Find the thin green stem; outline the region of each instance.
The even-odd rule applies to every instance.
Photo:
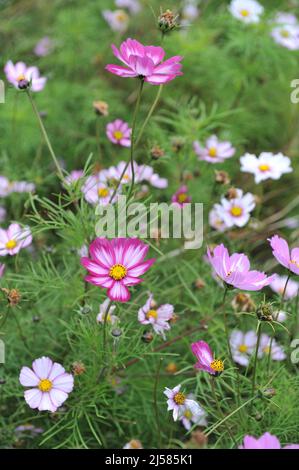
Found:
[[[254,365],[252,379],[252,397],[254,396],[255,390],[256,378],[257,362],[258,354],[260,343],[262,329],[261,327],[261,323],[259,320],[257,330],[257,340],[255,352],[254,361]]]
[[[153,394],[154,407],[156,420],[157,429],[158,437],[158,448],[161,448],[161,428],[159,418],[158,399],[157,394],[158,390],[158,386],[160,375],[161,366],[163,359],[164,358],[160,357],[155,377],[155,380]]]
[[[228,433],[235,445],[237,445],[237,444],[225,420],[225,418],[220,406],[219,402],[217,398],[215,384],[215,377],[211,375],[210,380],[211,388],[214,401],[216,405],[219,416],[223,423],[225,423],[225,426]]]
[[[64,180],[64,176],[62,170],[60,166],[57,158],[53,149],[46,130],[44,126],[43,122],[39,113],[36,105],[33,99],[29,90],[26,91],[26,92],[39,125],[42,134],[44,138],[52,158],[57,170],[57,172],[61,180]]]
[[[111,299],[108,304],[104,315],[103,326],[103,335],[102,339],[103,345],[103,365],[100,370],[98,376],[97,382],[99,382],[103,375],[105,375],[106,370],[108,365],[107,356],[108,358],[107,349],[107,321],[109,313],[110,308],[112,303]]]
[[[283,306],[284,301],[287,287],[291,276],[291,273],[289,272],[283,291],[279,308],[275,316],[274,320],[277,321],[279,314]],[[274,338],[274,332],[273,334],[270,341],[268,358],[267,367],[267,372],[269,376],[270,371],[271,359],[272,349]]]

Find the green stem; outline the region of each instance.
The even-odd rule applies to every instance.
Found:
[[[154,405],[156,421],[158,437],[158,448],[161,448],[161,428],[159,420],[159,413],[157,396],[158,386],[160,374],[161,366],[163,359],[161,356],[159,362],[157,369],[155,379],[153,394]]]
[[[257,362],[259,348],[260,344],[261,334],[262,329],[261,327],[261,323],[259,320],[257,330],[257,340],[255,352],[254,361],[254,366],[252,380],[252,398],[254,397],[255,389],[256,378]]]
[[[162,85],[160,85],[155,99],[153,104],[150,109],[148,114],[140,130],[135,143],[135,147],[139,143],[141,139],[144,132],[145,128],[149,121],[156,107],[162,92]],[[131,161],[128,161],[124,168],[122,173],[116,186],[110,198],[109,203],[111,203],[115,196],[118,190],[122,180],[129,166],[130,162]]]
[[[33,99],[29,90],[26,91],[26,92],[39,125],[42,134],[48,147],[50,153],[57,170],[57,172],[61,180],[64,180],[64,176],[52,146],[42,120],[35,103]]]
[[[283,306],[285,296],[288,283],[290,279],[291,275],[291,273],[289,272],[283,291],[280,304],[279,309],[274,319],[276,321],[277,321],[279,314]],[[269,350],[267,367],[267,371],[268,375],[270,374],[270,370],[271,360],[272,349],[274,338],[274,332],[273,334],[270,341]]]
[[[220,419],[222,419],[222,422],[225,423],[225,426],[228,433],[235,445],[237,445],[237,444],[228,426],[227,426],[225,418],[220,406],[219,402],[217,398],[215,386],[215,377],[211,376],[210,379],[211,388],[214,401],[216,405]]]

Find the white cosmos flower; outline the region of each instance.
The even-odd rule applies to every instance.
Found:
[[[234,17],[246,23],[258,23],[262,14],[264,10],[263,6],[255,0],[232,0],[232,1],[229,7],[229,10]]]
[[[106,312],[110,302],[110,300],[108,297],[101,305],[100,303],[100,310],[98,315],[97,316],[97,322],[100,323],[104,323]],[[107,317],[107,322],[113,325],[118,321],[118,317],[115,315],[113,315],[114,310],[115,312],[116,307],[115,305],[111,305],[108,312]]]
[[[285,47],[291,50],[299,50],[299,26],[294,24],[283,24],[285,25],[280,25],[276,27],[271,31],[271,35],[275,41],[277,43],[284,47]]]
[[[236,189],[236,197],[231,199],[227,199],[226,197],[222,197],[220,204],[215,204],[215,209],[220,213],[225,224],[229,228],[235,226],[242,227],[246,225],[250,217],[250,213],[254,210],[256,203],[253,194],[247,192],[244,196],[242,189]]]
[[[245,333],[238,330],[233,330],[230,336],[230,345],[232,353],[233,358],[235,362],[243,366],[247,366],[249,364],[250,358],[255,349],[257,338],[256,333],[252,330]]]
[[[286,290],[285,287],[287,281],[287,277],[286,275],[282,276],[276,275],[275,279],[271,282],[270,286],[273,291],[278,294],[282,295],[284,291],[284,289],[285,289],[284,297],[287,300],[294,298],[297,295],[299,287],[299,283],[292,279],[289,279],[286,288]]]
[[[284,174],[292,172],[291,161],[288,157],[284,156],[282,153],[274,154],[270,152],[262,152],[259,157],[252,154],[247,153],[240,158],[241,166],[241,171],[250,173],[254,174],[255,178],[255,182],[258,183],[267,179],[272,179],[277,180]]]
[[[270,352],[270,348],[271,338],[266,334],[262,334],[261,336],[259,349],[258,352],[258,357],[261,358],[264,356],[268,356]],[[283,348],[273,339],[272,344],[271,355],[271,359],[275,360],[276,361],[280,361],[286,359],[286,355]]]
[[[188,410],[190,411],[192,416],[198,416],[201,414],[203,417],[203,411],[199,405],[195,400],[188,398],[185,394],[180,391],[181,387],[181,384],[180,384],[172,389],[166,388],[165,389],[164,393],[168,399],[167,401],[168,407],[168,411],[173,411],[173,416],[174,422],[182,418],[184,414]]]
[[[103,11],[102,14],[104,18],[109,25],[112,30],[118,32],[122,33],[126,31],[128,27],[129,23],[129,17],[127,13],[123,10],[119,9],[114,11],[106,10]]]
[[[223,232],[228,228],[225,223],[221,215],[221,213],[222,211],[218,209],[219,207],[219,205],[218,204],[216,208],[214,204],[214,206],[209,213],[209,225],[214,229],[220,232]]]

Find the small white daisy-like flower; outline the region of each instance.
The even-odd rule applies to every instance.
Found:
[[[259,157],[252,154],[247,153],[240,158],[241,166],[241,171],[251,173],[255,176],[255,182],[258,183],[267,179],[272,179],[277,180],[284,174],[292,172],[291,161],[288,157],[283,155],[282,153],[274,154],[270,152],[262,152]]]
[[[199,416],[203,411],[199,405],[196,401],[188,398],[185,394],[180,391],[181,387],[181,384],[180,384],[172,389],[166,388],[165,389],[164,393],[168,399],[167,401],[168,407],[168,411],[173,411],[173,417],[174,421],[181,419],[184,414],[188,410],[191,412],[192,416]]]
[[[123,10],[119,9],[114,11],[108,10],[103,10],[102,14],[104,18],[109,25],[112,30],[118,32],[122,33],[126,31],[128,27],[129,23],[129,17],[127,13]]]
[[[165,304],[157,307],[153,299],[153,295],[150,294],[147,301],[143,307],[139,309],[138,315],[138,319],[141,324],[146,325],[150,324],[153,328],[156,333],[166,339],[164,331],[168,331],[170,329],[169,320],[173,317],[174,311],[173,305],[169,304]]]
[[[251,356],[255,349],[257,340],[257,334],[253,331],[249,331],[245,333],[238,330],[233,330],[230,336],[230,345],[232,353],[233,358],[235,362],[243,366],[248,366],[250,360],[250,356]]]
[[[226,226],[230,228],[234,226],[241,227],[245,226],[249,220],[250,214],[254,209],[256,204],[253,194],[247,192],[244,196],[242,189],[236,189],[236,197],[228,199],[226,197],[222,197],[220,204],[215,204],[215,208],[221,216]]]
[[[204,409],[203,410],[200,406],[195,410],[191,411],[190,407],[185,407],[185,408],[181,417],[180,420],[186,430],[190,430],[193,424],[194,425],[200,426],[204,427],[207,426],[207,420],[206,418],[207,414]],[[192,400],[194,400],[194,395],[192,394],[188,394],[187,399]]]
[[[259,348],[258,353],[258,357],[261,358],[264,356],[268,356],[270,353],[270,349],[271,337],[270,337],[266,334],[262,334],[261,336]],[[271,359],[277,361],[281,361],[286,359],[286,355],[282,346],[280,346],[273,338],[272,344],[271,355]]]
[[[229,6],[229,10],[234,17],[245,23],[257,23],[260,21],[260,17],[263,13],[264,9],[260,3],[255,0],[233,0]]]
[[[220,232],[224,232],[228,228],[225,223],[221,215],[221,212],[223,212],[216,208],[218,207],[220,206],[215,207],[215,204],[214,206],[209,213],[209,225],[214,229]]]
[[[100,306],[100,311],[98,315],[97,316],[97,322],[102,323],[104,323],[104,319],[110,302],[110,300],[108,297]],[[116,307],[115,305],[111,305],[108,312],[107,317],[107,322],[113,325],[118,322],[118,317],[115,315],[113,315],[114,310],[115,312]]]
[[[283,24],[285,25],[280,25],[276,27],[271,31],[271,35],[276,43],[291,50],[299,50],[299,26],[294,24]]]
[[[81,189],[87,202],[93,205],[98,205],[105,206],[109,204],[113,195],[113,199],[111,203],[115,202],[117,197],[117,193],[114,197],[114,191],[112,187],[107,186],[107,184],[100,181],[100,174],[96,175],[93,175],[87,178],[84,184]],[[122,190],[118,187],[118,191]]]

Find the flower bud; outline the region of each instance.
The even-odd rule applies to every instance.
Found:
[[[185,140],[184,138],[179,136],[176,136],[172,138],[171,141],[173,151],[177,153],[181,151],[185,144]]]
[[[93,102],[93,106],[95,113],[99,116],[108,116],[109,112],[109,107],[107,103],[103,101],[95,101]]]
[[[155,145],[150,151],[151,158],[155,160],[157,160],[161,158],[165,155],[165,151],[158,145]]]
[[[82,375],[86,370],[85,365],[81,362],[77,361],[72,364],[72,368],[74,375]]]
[[[165,368],[165,371],[170,374],[174,374],[176,373],[178,369],[177,370],[177,366],[174,362],[170,362],[170,364],[169,362]]]
[[[19,290],[17,289],[12,289],[2,288],[1,290],[6,296],[7,301],[10,306],[14,306],[18,305],[21,299],[21,294]]]
[[[206,284],[205,283],[201,278],[196,279],[193,283],[193,285],[192,285],[194,289],[199,290],[205,287]]]
[[[111,332],[112,336],[116,338],[119,338],[122,334],[122,330],[119,328],[114,328]]]
[[[216,183],[226,185],[230,184],[231,181],[229,175],[226,171],[217,171],[216,169],[215,174],[215,179]]]
[[[259,320],[262,321],[273,321],[273,308],[271,303],[267,302],[262,302],[258,307],[256,310],[256,314]]]
[[[246,312],[250,312],[254,311],[256,307],[250,295],[245,293],[238,293],[233,299],[231,304],[232,304],[233,309],[237,312],[242,312],[240,311]]]
[[[158,20],[158,27],[162,32],[164,34],[168,33],[178,27],[177,18],[178,20],[178,15],[176,15],[170,10],[168,9],[164,12],[161,11],[160,17],[159,15]]]
[[[234,199],[238,196],[237,189],[233,187],[232,187],[227,191],[226,196],[229,200]]]
[[[148,343],[152,342],[152,341],[154,337],[152,333],[148,331],[145,331],[142,336],[141,338],[143,342]]]

